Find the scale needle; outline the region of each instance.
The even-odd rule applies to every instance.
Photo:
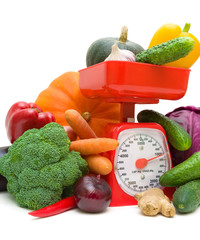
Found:
[[[138,169],[141,169],[145,167],[148,163],[148,162],[161,157],[167,154],[165,153],[162,154],[158,156],[156,156],[154,157],[149,159],[143,158],[141,158],[136,160],[135,164]]]

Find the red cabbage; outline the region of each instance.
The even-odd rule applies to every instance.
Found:
[[[186,151],[179,151],[175,149],[170,145],[169,144],[172,158],[173,166],[175,166],[180,163],[184,161],[197,151],[200,151],[200,108],[192,106],[188,106],[184,107],[180,107],[175,109],[171,112],[167,113],[166,116],[167,116],[175,121],[183,127],[188,133],[191,137],[192,141],[192,144],[190,148]]]

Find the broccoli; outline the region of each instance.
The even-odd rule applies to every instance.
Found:
[[[69,196],[72,191],[71,189],[80,177],[88,173],[88,166],[86,161],[81,157],[79,153],[73,151],[69,152],[70,141],[63,127],[55,122],[51,122],[40,129],[32,129],[28,130],[21,136],[9,147],[8,152],[0,160],[0,173],[8,180],[7,188],[8,192],[14,196],[18,204],[22,207],[34,210],[36,210],[52,204],[60,200],[64,191],[66,196],[69,189]]]

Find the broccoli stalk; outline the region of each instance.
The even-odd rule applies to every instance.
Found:
[[[7,189],[9,193],[13,194],[18,204],[22,207],[35,210],[45,207],[61,200],[63,192],[70,189],[70,191],[79,178],[88,173],[88,166],[86,161],[82,158],[78,152],[69,152],[70,141],[63,127],[55,122],[51,122],[40,129],[31,129],[27,131],[10,146],[7,153],[0,160],[0,173],[8,180]]]

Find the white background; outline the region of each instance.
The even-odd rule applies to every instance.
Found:
[[[63,73],[69,71],[77,71],[86,67],[85,59],[87,50],[90,44],[95,40],[102,37],[119,37],[122,25],[127,25],[129,29],[128,39],[138,43],[147,48],[154,33],[160,26],[166,23],[175,23],[183,27],[186,22],[192,23],[190,32],[200,39],[199,23],[200,19],[198,1],[170,1],[142,1],[125,0],[121,1],[106,0],[96,1],[78,1],[24,0],[0,0],[0,110],[0,146],[9,145],[6,134],[4,124],[6,113],[11,105],[19,100],[30,102],[35,101],[39,93],[49,85],[51,81]],[[137,206],[110,208],[105,212],[100,214],[91,214],[81,213],[77,209],[52,217],[44,219],[35,219],[28,214],[28,210],[20,208],[8,193],[0,193],[0,232],[4,239],[55,239],[110,239],[132,239],[136,238],[145,239],[172,239],[176,237],[180,239],[187,239],[199,233],[199,226],[200,208],[194,213],[186,215],[177,215],[173,218],[166,218],[160,215],[156,217],[149,217],[143,216]],[[144,108],[154,109],[165,114],[177,107],[191,105],[200,106],[199,93],[200,69],[200,60],[192,66],[187,93],[180,101],[162,101],[158,104],[136,106],[136,113]]]

